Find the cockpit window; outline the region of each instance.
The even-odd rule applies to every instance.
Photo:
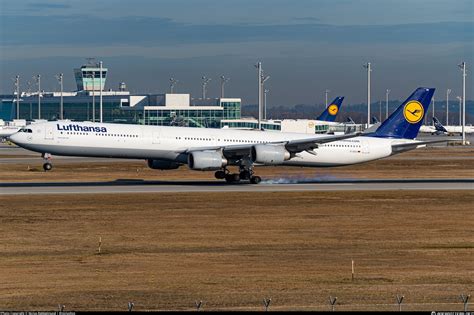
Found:
[[[32,133],[32,129],[26,129],[27,134],[28,133]]]
[[[22,128],[17,132],[19,132],[32,133],[32,129]]]

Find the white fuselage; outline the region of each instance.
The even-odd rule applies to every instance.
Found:
[[[139,159],[159,159],[186,163],[184,152],[188,150],[211,150],[217,146],[226,147],[236,145],[269,143],[270,142],[283,142],[292,140],[314,138],[320,136],[312,134],[256,131],[252,130],[215,129],[180,127],[152,126],[122,124],[114,124],[82,122],[59,122],[39,123],[28,127],[32,132],[19,132],[11,136],[11,140],[22,147],[33,151],[55,155],[81,156],[88,157],[105,157]],[[379,138],[364,136],[357,137],[321,144],[311,154],[305,151],[296,154],[296,156],[284,162],[285,165],[309,166],[338,166],[365,162],[386,157],[392,155],[392,144],[414,142],[412,140]]]
[[[462,132],[462,126],[452,125],[451,125],[444,126],[448,133],[457,134],[461,134]],[[474,133],[474,126],[468,125],[467,124],[464,128],[464,132],[467,133]]]
[[[462,126],[454,125],[450,125],[444,126],[443,124],[443,126],[446,130],[448,134],[461,134],[462,132]],[[434,133],[438,130],[433,126],[427,125],[422,125],[420,128],[420,132],[430,133]],[[467,134],[474,133],[474,126],[470,125],[466,125],[464,128],[464,132]]]
[[[430,125],[423,125],[419,127],[421,128],[420,129],[419,132],[424,133],[432,133],[436,132],[436,128],[434,126]]]

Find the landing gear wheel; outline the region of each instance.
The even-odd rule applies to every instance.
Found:
[[[247,170],[245,170],[240,172],[239,177],[242,180],[249,180],[251,177],[251,172]]]
[[[224,179],[226,178],[226,174],[225,171],[221,170],[217,171],[215,173],[215,178],[218,179]]]
[[[50,171],[52,168],[53,167],[51,163],[47,162],[48,163],[44,163],[43,166],[44,171]]]
[[[226,182],[229,183],[239,182],[240,181],[240,177],[239,174],[226,174],[225,177]]]
[[[261,181],[261,177],[257,176],[253,176],[250,178],[250,182],[253,184],[259,184]]]
[[[43,167],[44,171],[50,171],[53,167],[54,166],[50,163],[52,157],[50,153],[43,153],[42,156],[44,162]]]

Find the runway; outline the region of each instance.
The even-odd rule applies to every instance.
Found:
[[[63,182],[19,183],[0,183],[0,195],[56,194],[100,194],[123,193],[179,193],[202,192],[273,192],[330,191],[365,191],[374,190],[378,191],[389,190],[474,190],[474,179],[400,179],[384,180],[371,179],[369,180],[336,180],[314,181],[294,181],[290,183],[265,181],[258,185],[252,185],[243,183],[230,185],[219,181],[156,181],[122,180],[107,182]]]

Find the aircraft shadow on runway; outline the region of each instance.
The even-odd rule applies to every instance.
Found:
[[[0,187],[81,187],[94,186],[98,187],[109,186],[208,186],[249,185],[249,183],[244,181],[236,183],[229,184],[223,181],[210,180],[206,181],[200,180],[163,181],[128,179],[118,179],[114,181],[62,182],[22,182],[0,183]],[[358,179],[336,179],[298,178],[299,179],[291,178],[279,178],[263,180],[260,185],[286,185],[291,184],[295,185],[304,184],[370,184],[403,183],[474,183],[474,179],[457,179],[453,178],[443,179]]]

